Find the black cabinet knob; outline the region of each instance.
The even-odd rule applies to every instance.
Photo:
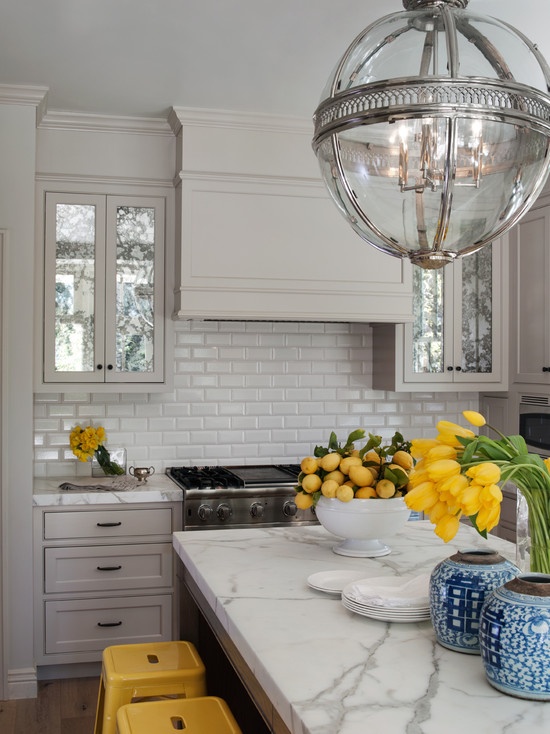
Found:
[[[454,368],[453,367],[449,365],[447,368],[447,371],[453,371]]]
[[[462,371],[462,370],[461,366],[458,366],[455,368],[457,372],[458,370],[459,372]]]
[[[98,370],[102,370],[103,369],[103,365],[102,364],[98,364],[97,367]]]

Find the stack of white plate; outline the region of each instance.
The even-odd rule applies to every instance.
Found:
[[[419,576],[385,577],[369,578],[352,581],[342,589],[342,605],[350,611],[360,615],[383,621],[402,622],[414,622],[430,620],[429,605],[429,574]]]

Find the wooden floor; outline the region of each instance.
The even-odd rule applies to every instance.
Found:
[[[53,681],[38,682],[38,698],[6,701],[0,701],[0,734],[93,734],[99,678],[81,678]]]

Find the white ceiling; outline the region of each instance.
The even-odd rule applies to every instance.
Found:
[[[403,10],[402,0],[217,0],[0,0],[0,84],[43,85],[49,88],[48,109],[89,113],[165,118],[170,106],[245,111],[310,118],[331,70],[356,35],[378,17]],[[550,63],[550,0],[471,0],[469,10],[477,14],[494,16],[511,23],[536,43]]]

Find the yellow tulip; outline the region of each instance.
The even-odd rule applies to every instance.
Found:
[[[435,439],[422,438],[412,439],[410,452],[411,456],[415,459],[420,459],[424,457],[429,450],[439,445],[438,441]]]
[[[476,427],[482,427],[486,424],[486,420],[483,415],[475,411],[464,410],[462,413],[465,419],[472,425]]]
[[[481,495],[482,486],[473,483],[464,489],[460,496],[460,501],[462,510],[465,515],[470,516],[477,514],[482,506]]]
[[[452,446],[444,444],[439,444],[428,451],[424,459],[427,463],[431,463],[438,460],[443,459],[448,459],[455,460],[457,457],[457,453],[456,449]]]
[[[445,444],[459,448],[463,447],[458,440],[457,436],[464,438],[474,438],[475,436],[474,432],[457,424],[447,421],[439,421],[437,425],[438,435],[437,440]]]
[[[547,459],[543,459],[543,461],[545,465],[549,472],[550,472],[550,458],[545,458]]]
[[[491,462],[485,462],[471,467],[466,471],[466,475],[474,480],[477,484],[488,485],[495,484],[501,479],[501,470],[497,465]]]
[[[480,494],[483,505],[492,505],[496,503],[501,504],[503,497],[501,489],[496,483],[491,485],[485,485],[482,490]]]
[[[426,469],[418,469],[419,464],[410,474],[409,477],[409,481],[407,487],[408,489],[412,489],[424,482],[429,480],[428,473]]]
[[[497,525],[500,519],[500,503],[488,506],[482,506],[477,515],[476,523],[479,530],[486,530],[489,532]]]
[[[435,482],[439,481],[448,477],[460,474],[461,466],[456,461],[448,459],[441,459],[428,465],[427,470],[429,478]]]
[[[448,514],[448,505],[442,501],[438,501],[431,509],[428,516],[431,523],[435,525],[444,515]]]
[[[459,517],[456,515],[446,514],[439,519],[435,526],[435,532],[444,542],[448,542],[453,538],[454,538],[459,528]]]
[[[469,484],[469,479],[462,474],[454,474],[443,479],[437,483],[437,488],[440,493],[448,493],[455,500],[464,490]]]
[[[412,510],[422,512],[428,510],[438,502],[439,496],[436,490],[433,482],[426,481],[408,492],[407,493],[404,498],[406,505]]]

